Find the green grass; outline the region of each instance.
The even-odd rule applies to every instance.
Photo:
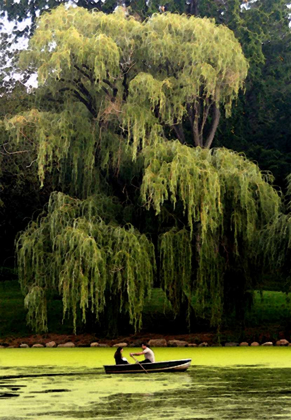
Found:
[[[26,325],[26,312],[24,306],[24,298],[21,292],[18,281],[13,280],[11,281],[0,281],[0,337],[15,336],[27,336],[33,334],[31,328]],[[73,325],[71,320],[66,320],[62,323],[62,303],[60,299],[49,303],[48,309],[49,329],[52,332],[56,332],[60,334],[71,334],[73,329]]]
[[[34,333],[26,324],[26,312],[23,305],[23,299],[18,282],[14,280],[12,281],[0,281],[0,337],[13,336],[26,336]],[[257,327],[276,323],[285,326],[291,318],[291,303],[289,297],[282,292],[276,291],[264,291],[262,295],[257,290],[254,295],[254,304],[252,309],[247,316],[246,323],[247,327]],[[163,331],[166,326],[168,332],[175,327],[175,318],[171,310],[171,306],[164,293],[161,289],[153,289],[150,298],[146,300],[143,315],[143,323],[145,330]],[[55,300],[49,304],[49,332],[64,334],[71,334],[73,329],[71,320],[67,320],[62,324],[62,304],[61,300]],[[82,326],[80,325],[77,332],[82,331]]]
[[[27,335],[31,333],[30,329],[26,325],[26,314],[23,305],[23,297],[21,293],[19,285],[17,281],[1,281],[0,284],[0,336],[4,337],[8,335]]]
[[[257,326],[263,323],[278,323],[288,321],[291,317],[291,301],[290,296],[285,294],[284,292],[276,291],[255,291],[252,309],[247,316],[247,323],[251,326]],[[147,300],[144,310],[144,314],[153,314],[151,315],[165,314],[165,316],[172,316],[170,303],[168,302],[164,293],[161,289],[152,289],[151,298]]]
[[[261,294],[259,291],[255,291],[254,298],[254,304],[250,312],[247,317],[247,322],[252,326],[257,326],[262,324],[271,323],[281,323],[285,324],[287,322],[291,319],[291,305],[290,296],[282,292],[276,291],[265,291]]]

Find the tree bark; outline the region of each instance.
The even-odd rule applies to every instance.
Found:
[[[202,140],[201,142],[202,137],[200,132],[199,131],[199,124],[200,110],[200,106],[198,102],[195,102],[193,106],[195,108],[193,109],[192,110],[192,121],[193,119],[192,128],[193,140],[196,147],[201,146],[202,146]]]
[[[183,144],[185,144],[185,137],[182,124],[176,124],[178,125],[173,125],[172,127],[175,132],[176,135],[179,141]]]
[[[219,123],[220,117],[220,111],[214,102],[213,109],[213,117],[212,126],[209,134],[204,146],[206,148],[210,148],[212,143],[214,139],[215,134]]]
[[[191,0],[189,5],[188,8],[188,12],[189,14],[197,16],[199,12],[198,11],[198,1],[200,0]]]

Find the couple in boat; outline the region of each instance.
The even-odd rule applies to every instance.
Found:
[[[105,372],[108,374],[119,374],[123,373],[127,374],[144,372],[146,373],[169,372],[183,372],[187,370],[191,363],[191,359],[171,360],[167,361],[155,362],[155,357],[153,352],[147,344],[142,343],[142,351],[135,353],[130,353],[130,355],[137,363],[129,363],[122,355],[123,349],[122,347],[118,347],[114,355],[116,365],[104,365]],[[142,354],[146,359],[140,362],[133,356],[141,356]]]
[[[136,353],[130,353],[130,357],[144,355],[145,359],[142,361],[137,363],[153,363],[155,362],[155,358],[154,353],[147,344],[143,343],[142,342],[141,348],[142,346],[143,351]],[[123,364],[129,364],[129,363],[126,358],[122,357],[123,348],[119,346],[114,355],[116,365]]]

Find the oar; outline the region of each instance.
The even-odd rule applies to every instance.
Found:
[[[148,372],[140,362],[133,356],[131,356],[141,367],[145,372],[146,373],[148,374]]]

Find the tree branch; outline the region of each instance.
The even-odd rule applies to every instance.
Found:
[[[205,104],[203,108],[203,115],[200,130],[200,138],[203,139],[203,133],[204,129],[209,113],[210,109],[212,105],[212,103],[210,103],[209,99],[205,99]]]
[[[92,106],[91,102],[87,100],[82,96],[80,92],[79,92],[75,89],[68,87],[66,88],[64,88],[60,89],[60,92],[70,91],[71,92],[82,102],[93,116],[95,118],[97,117],[97,113],[93,106]]]
[[[115,99],[117,95],[118,91],[118,88],[112,83],[107,79],[103,79],[102,81],[109,86],[110,86],[113,91],[113,98]]]
[[[198,102],[196,100],[193,105],[194,109],[193,117],[192,130],[193,138],[195,146],[202,146],[200,133],[199,132],[199,119],[200,107]],[[193,113],[193,108],[192,111]]]
[[[87,73],[81,68],[75,64],[74,65],[74,66],[76,69],[77,70],[83,75],[90,80],[91,83],[95,82],[94,81],[92,77],[92,74],[89,74]],[[88,67],[87,69],[89,70]],[[84,65],[83,67],[85,67]]]
[[[26,166],[26,168],[30,168],[33,164],[33,163],[37,162],[37,159],[33,160],[30,164]]]
[[[198,0],[190,0],[189,4],[188,2],[189,7],[188,5],[188,10],[191,15],[193,15],[197,16],[198,14]]]
[[[212,126],[209,134],[204,146],[206,148],[210,148],[214,138],[219,122],[220,118],[220,111],[214,102],[213,107],[214,105],[213,111],[213,115]]]
[[[67,85],[69,87],[64,87],[59,90],[61,92],[70,91],[85,105],[92,115],[96,118],[97,114],[96,110],[93,105],[93,99],[91,94],[89,91],[81,81],[80,79],[74,79],[73,82],[62,78],[62,79],[59,80],[65,84],[63,85]],[[71,88],[70,85],[74,85]]]
[[[123,87],[123,100],[125,103],[128,96],[128,87],[127,76],[128,72],[125,72],[123,75],[122,85]]]
[[[13,152],[9,152],[6,148],[5,146],[9,143],[5,142],[7,143],[2,144],[3,150],[4,148],[5,153],[1,152],[2,155],[10,155],[19,154],[28,153],[29,151],[30,150],[17,151]]]
[[[183,144],[185,144],[185,137],[184,132],[182,126],[182,124],[174,124],[171,128],[173,129],[179,141]]]

